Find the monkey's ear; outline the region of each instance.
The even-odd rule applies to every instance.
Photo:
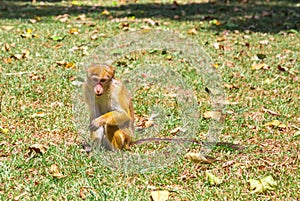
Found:
[[[110,78],[114,78],[115,72],[115,67],[114,67],[110,65],[111,75],[112,77]]]

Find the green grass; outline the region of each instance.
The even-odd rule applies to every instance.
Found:
[[[300,119],[299,96],[300,92],[299,77],[299,52],[300,48],[299,19],[300,8],[296,1],[273,1],[269,3],[239,3],[232,0],[230,4],[201,2],[192,4],[179,2],[179,6],[172,7],[170,1],[160,4],[144,1],[134,4],[105,3],[77,1],[76,5],[66,2],[56,1],[32,4],[28,1],[0,1],[0,98],[0,126],[9,131],[0,133],[0,200],[81,200],[83,195],[89,200],[149,200],[152,189],[163,189],[171,192],[169,200],[299,200],[300,173],[299,168],[299,129]],[[227,106],[227,117],[220,141],[237,142],[247,147],[241,153],[222,147],[214,149],[211,154],[219,160],[211,164],[197,164],[182,158],[177,159],[175,163],[166,168],[139,174],[125,174],[103,164],[100,156],[88,157],[81,147],[81,139],[73,123],[72,100],[74,89],[72,83],[83,67],[82,62],[86,61],[96,48],[105,40],[125,31],[128,22],[130,29],[140,30],[149,25],[142,20],[148,17],[159,23],[151,29],[171,30],[183,35],[201,45],[210,56],[222,75],[228,102],[238,102]],[[210,108],[210,103],[202,83],[191,69],[173,58],[173,70],[183,75],[196,93],[201,115]],[[276,190],[258,194],[251,194],[247,180],[261,178],[270,174],[278,183]],[[122,78],[123,73],[144,62],[141,56],[134,59],[126,58],[118,63],[118,74]],[[224,181],[220,186],[210,186],[205,178],[205,170],[209,170]],[[30,151],[33,144],[46,145],[46,152],[38,155]],[[209,120],[202,120],[199,124],[199,138],[208,130]],[[139,117],[147,113],[147,107],[135,102],[135,112]],[[57,165],[64,178],[55,178],[50,170],[53,164]],[[138,100],[151,104],[155,103],[155,97],[147,99],[147,94],[142,91]],[[264,124],[278,119],[285,127],[268,127]],[[170,62],[166,56],[152,55],[155,62]],[[263,63],[267,65],[266,69],[252,70],[253,63]],[[56,16],[69,13],[68,22],[57,21]],[[167,131],[177,127],[173,118],[167,125]],[[65,64],[59,66],[56,61],[65,61],[76,67],[67,68]],[[88,19],[81,22],[75,19],[84,13]],[[79,34],[69,34],[71,28],[79,29]],[[224,162],[236,161],[228,167],[223,167]],[[90,40],[96,30],[99,37],[95,40]],[[89,48],[70,51],[74,46]],[[62,41],[53,40],[54,36],[62,37]],[[186,34],[194,28],[197,34]],[[106,9],[111,17],[101,14]],[[213,20],[218,20],[222,23],[217,26]],[[37,23],[31,23],[29,19],[37,19]],[[256,56],[266,58],[257,61]],[[172,100],[164,100],[168,106]],[[17,59],[19,53],[24,58]]]

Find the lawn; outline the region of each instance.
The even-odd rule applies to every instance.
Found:
[[[299,157],[300,149],[300,86],[299,82],[300,22],[300,4],[295,1],[231,1],[227,3],[220,1],[152,1],[148,0],[123,2],[117,1],[38,1],[34,3],[24,0],[0,1],[0,184],[0,200],[156,200],[154,193],[167,192],[170,200],[299,200],[300,180]],[[213,109],[213,103],[206,91],[206,80],[214,80],[226,95],[222,103],[226,108],[223,112],[226,117],[218,141],[244,145],[244,150],[235,150],[229,147],[217,146],[208,154],[215,159],[211,163],[195,162],[183,157],[188,152],[199,152],[201,148],[197,146],[153,158],[158,167],[141,171],[147,164],[147,157],[144,163],[135,163],[131,161],[124,165],[123,153],[101,152],[89,156],[82,148],[82,134],[78,131],[86,128],[82,114],[73,108],[81,105],[82,93],[78,89],[85,66],[90,63],[92,58],[107,50],[106,42],[120,34],[132,37],[127,40],[132,41],[135,31],[145,32],[158,31],[166,34],[169,38],[151,36],[149,41],[165,44],[175,38],[174,47],[179,51],[160,50],[149,44],[150,49],[146,51],[127,52],[121,49],[123,55],[114,61],[118,77],[128,84],[133,94],[136,127],[144,131],[146,137],[156,134],[155,125],[163,125],[158,137],[171,137],[181,129],[189,128],[197,140],[203,140],[213,120],[209,112]],[[187,58],[190,50],[188,46],[181,45],[180,41],[194,41],[190,48],[201,47],[211,57],[211,64],[196,68]],[[165,77],[136,89],[135,84],[142,82],[138,68],[154,73],[166,72]],[[260,182],[270,175],[277,182],[269,190],[265,189],[255,193],[250,187],[251,178]],[[164,148],[165,144],[150,143],[137,150],[145,153]],[[164,108],[166,118],[150,120],[153,114],[148,112],[154,107]],[[185,105],[174,101],[173,91],[191,98],[192,103]],[[206,176],[208,172],[220,179],[220,183],[214,186]],[[198,57],[207,58],[201,50]],[[166,70],[160,66],[169,66],[172,72]],[[115,158],[107,161],[105,154]],[[212,69],[213,75],[207,72]],[[115,168],[121,164],[122,168]]]

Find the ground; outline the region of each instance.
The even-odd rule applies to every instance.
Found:
[[[188,1],[80,1],[38,1],[34,3],[25,0],[0,2],[0,52],[0,196],[1,200],[150,200],[152,191],[165,190],[170,193],[169,200],[295,200],[299,199],[300,174],[299,169],[299,138],[300,130],[299,95],[300,5],[295,1]],[[127,33],[141,30],[163,30],[193,41],[204,49],[211,58],[211,67],[218,72],[221,78],[220,82],[226,93],[226,119],[219,140],[223,142],[238,143],[246,147],[241,151],[236,151],[226,147],[215,147],[209,155],[218,160],[208,164],[197,163],[181,157],[168,167],[146,172],[125,173],[103,164],[102,156],[88,156],[82,148],[81,143],[82,138],[74,121],[77,116],[73,111],[76,82],[78,75],[83,69],[83,65],[103,42],[121,33]],[[198,135],[200,140],[207,131],[211,120],[208,112],[211,108],[211,101],[206,93],[203,82],[190,65],[168,52],[159,52],[151,51],[125,57],[116,62],[118,77],[123,78],[146,58],[153,58],[152,62],[169,64],[178,73],[186,79],[186,83],[195,94],[199,108],[200,119]],[[144,126],[148,104],[156,104],[157,98],[149,93],[145,95],[145,88],[134,100],[137,126]],[[260,193],[253,193],[249,183],[250,179],[259,180],[271,175],[277,184],[272,190],[267,190]],[[206,177],[207,171],[220,178],[221,183],[213,186]],[[162,135],[171,133],[176,126],[176,122],[171,119]],[[168,98],[162,100],[163,104],[176,109],[173,102]]]

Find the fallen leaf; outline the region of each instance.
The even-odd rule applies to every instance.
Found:
[[[158,191],[151,191],[151,197],[153,201],[164,201],[168,200],[170,193],[169,191],[164,190],[160,190]]]
[[[106,16],[110,15],[110,12],[109,11],[105,9],[105,10],[101,12],[102,15],[106,15]]]
[[[75,66],[75,63],[71,62],[67,62],[69,63],[66,63],[65,68],[75,68],[76,64]]]
[[[7,134],[9,131],[10,130],[0,127],[0,133]]]
[[[23,58],[23,54],[15,54],[10,57],[18,60],[21,60]]]
[[[212,157],[202,155],[201,153],[196,153],[190,152],[188,153],[183,157],[197,163],[201,162],[202,163],[212,163],[216,161],[216,159]]]
[[[207,119],[211,118],[212,112],[210,111],[205,111],[207,112],[204,112],[203,116],[206,120]]]
[[[22,53],[22,58],[28,58],[30,53],[31,52],[27,49],[25,50],[23,50]]]
[[[46,113],[42,111],[40,111],[36,113],[31,115],[32,118],[41,117],[47,116],[46,115]]]
[[[59,179],[65,177],[62,173],[61,174],[59,168],[57,164],[52,164],[49,171],[52,176]]]
[[[8,52],[10,49],[10,45],[7,43],[5,43],[3,48],[1,49]]]
[[[268,45],[269,43],[269,41],[267,40],[266,40],[259,41],[259,44],[264,45]]]
[[[277,186],[277,182],[273,179],[274,178],[270,175],[258,180],[252,179],[248,180],[249,184],[250,182],[250,187],[251,193],[262,193],[269,190],[271,191],[275,190],[275,186]]]
[[[208,171],[205,172],[206,176],[206,179],[209,183],[211,185],[218,185],[222,183],[221,179],[220,179]]]
[[[196,35],[198,33],[196,29],[194,28],[193,28],[189,30],[188,29],[187,34],[193,35]]]
[[[263,63],[258,63],[260,64],[253,64],[251,67],[252,71],[253,70],[268,69],[269,68],[267,64]]]
[[[210,118],[214,120],[219,121],[222,119],[222,113],[218,111],[206,111],[205,113],[204,111],[203,118],[207,119],[211,119]]]
[[[179,132],[185,132],[186,130],[181,127],[177,127],[173,129],[170,131],[170,134],[175,134]]]
[[[80,198],[85,199],[86,199],[86,195],[85,194],[87,193],[87,189],[85,188],[80,188],[80,190],[79,194]]]
[[[286,125],[281,123],[279,120],[272,120],[272,121],[265,124],[266,127],[275,127],[282,128],[286,128]]]
[[[232,161],[228,161],[222,164],[222,166],[223,168],[228,167],[232,165],[237,161],[233,160],[230,160]]]
[[[71,28],[69,31],[70,34],[74,34],[75,35],[79,34],[79,30],[76,28]]]
[[[76,19],[77,20],[85,21],[87,19],[85,14],[81,14],[77,16]]]
[[[12,62],[12,58],[4,58],[2,59],[5,64],[13,63]]]
[[[12,62],[12,58],[3,58],[2,61],[6,64],[8,64]]]
[[[98,38],[98,34],[95,34],[91,36],[91,40],[97,40]]]
[[[66,65],[68,63],[65,61],[56,61],[56,64],[61,65]]]
[[[225,88],[230,89],[238,89],[238,87],[233,84],[223,83],[225,84],[223,84]]]
[[[29,19],[29,22],[33,24],[34,24],[38,21],[35,19]]]
[[[277,66],[278,70],[285,72],[288,72],[290,70],[288,68],[281,65],[279,65]]]
[[[148,128],[154,125],[154,121],[148,120],[149,121],[145,121],[145,128]]]
[[[52,35],[50,38],[54,41],[58,41],[59,42],[63,40],[64,40],[64,39],[66,36],[67,35],[63,36]]]
[[[9,31],[13,29],[15,27],[11,26],[1,26],[2,29],[6,31]]]
[[[62,15],[58,15],[55,19],[55,20],[59,20],[61,22],[67,22],[69,17],[69,15],[68,14],[64,14]]]
[[[226,37],[217,37],[216,41],[218,42],[222,42],[227,40]]]
[[[154,26],[159,24],[157,22],[150,18],[145,18],[147,19],[143,19],[143,22],[149,25],[150,26]]]
[[[48,148],[44,145],[38,144],[34,144],[30,146],[29,145],[29,150],[31,154],[33,151],[38,154],[44,154],[47,150]]]

